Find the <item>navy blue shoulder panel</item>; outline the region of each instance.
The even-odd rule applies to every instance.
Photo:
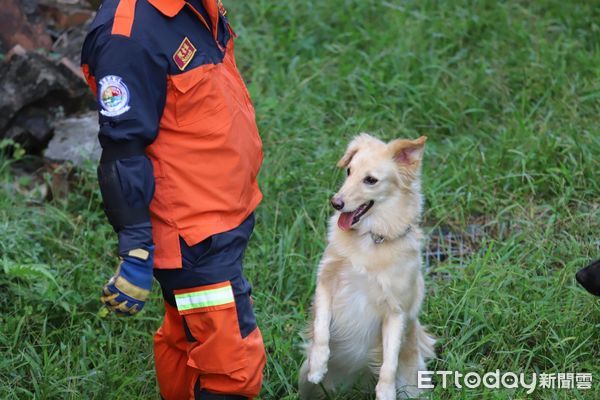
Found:
[[[93,65],[93,61],[94,49],[97,45],[98,41],[101,37],[108,36],[112,28],[114,17],[119,0],[104,0],[97,12],[95,17],[90,26],[82,48],[81,57],[81,64]]]
[[[136,4],[136,10],[134,23],[132,29],[131,37],[162,58],[168,63],[168,74],[173,75],[182,73],[205,64],[216,64],[222,62],[224,54],[214,40],[212,34],[200,20],[190,7],[186,6],[174,17],[166,17],[145,0],[138,0]],[[178,68],[173,58],[186,37],[197,50],[193,58],[183,71]],[[218,33],[218,38],[222,48],[225,48],[230,38],[230,34],[224,19],[220,17]],[[190,0],[191,5],[209,21],[207,14],[199,0]]]
[[[170,61],[166,58],[165,47],[165,37],[169,36],[169,32],[171,28],[170,23],[171,18],[165,16],[145,0],[139,0],[136,2],[135,17],[131,32],[131,38],[140,44],[150,52],[155,57],[159,59],[161,64],[166,65]]]
[[[186,6],[174,17],[166,17],[146,0],[137,0],[135,14],[130,37],[148,51],[157,63],[166,66],[167,74],[172,75],[183,73],[203,65],[221,63],[224,57],[224,50],[231,37],[225,17],[219,18],[218,35],[218,45],[215,41],[210,30],[204,25],[190,7]],[[82,49],[82,64],[95,65],[95,55],[98,49],[110,39],[115,13],[120,0],[105,0],[96,15]],[[196,50],[193,58],[183,71],[179,69],[173,58],[186,38],[190,41]],[[190,0],[190,4],[210,22],[200,0]]]
[[[90,27],[90,32],[102,25],[109,24],[112,28],[112,23],[117,7],[119,3],[119,0],[104,0],[97,11],[95,18]]]

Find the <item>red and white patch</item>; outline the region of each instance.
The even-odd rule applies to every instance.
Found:
[[[179,69],[183,71],[191,61],[195,54],[197,50],[191,42],[186,36],[173,56],[173,60],[174,60]]]

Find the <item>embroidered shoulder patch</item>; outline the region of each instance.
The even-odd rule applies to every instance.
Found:
[[[188,64],[189,64],[193,57],[197,49],[194,46],[186,36],[173,56],[173,60],[174,60],[179,69],[183,71]]]
[[[130,109],[129,102],[130,98],[128,89],[121,77],[113,75],[108,75],[101,79],[98,84],[99,89],[98,92],[99,102],[101,106],[100,113],[105,116],[111,117],[120,115],[126,112]]]
[[[184,315],[189,313],[210,311],[217,310],[234,306],[234,296],[230,281],[187,289],[176,290],[174,291],[177,308],[180,314]]]

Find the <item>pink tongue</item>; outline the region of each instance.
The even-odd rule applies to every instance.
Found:
[[[338,220],[338,224],[339,228],[345,231],[345,230],[349,230],[352,224],[352,221],[354,216],[354,212],[343,212],[345,213],[341,213]]]

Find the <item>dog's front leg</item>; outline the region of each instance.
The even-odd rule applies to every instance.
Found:
[[[327,372],[327,364],[330,352],[329,345],[329,338],[330,336],[329,327],[331,319],[331,294],[326,284],[319,282],[317,285],[314,304],[315,310],[315,316],[313,328],[313,340],[309,354],[309,369],[308,380],[315,384],[320,383]]]
[[[378,382],[376,386],[376,396],[377,400],[396,400],[396,390],[395,383],[400,347],[406,324],[406,315],[403,313],[391,313],[384,319],[382,329],[383,355],[383,362],[380,370]]]
[[[328,263],[326,257],[319,272],[314,303],[313,340],[309,350],[308,361],[309,366],[308,379],[310,382],[316,384],[322,381],[328,369],[327,365],[330,353],[329,344],[330,335],[331,307],[332,295],[330,286],[331,280],[328,271]]]

